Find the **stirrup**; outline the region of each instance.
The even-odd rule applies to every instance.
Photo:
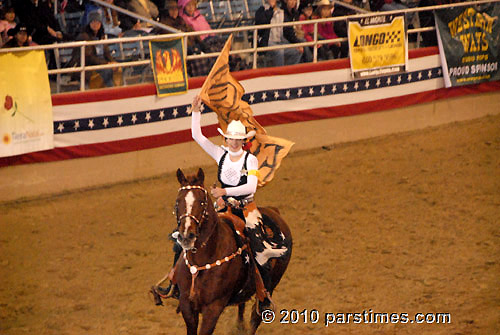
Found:
[[[158,291],[157,286],[155,286],[153,285],[150,290],[149,293],[152,294],[155,304],[155,305],[159,306],[163,306],[162,296]]]
[[[174,293],[175,295],[175,287],[176,286],[172,287],[173,285],[171,282],[168,287],[164,288],[158,285],[153,285],[150,290],[150,293],[152,293],[155,301],[156,306],[157,305],[163,305],[161,299],[175,298]]]

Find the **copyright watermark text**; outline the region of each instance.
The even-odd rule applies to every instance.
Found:
[[[321,312],[316,309],[306,309],[302,310],[292,309],[283,309],[277,312],[270,310],[264,310],[261,315],[263,323],[269,323],[278,322],[281,324],[296,324],[300,323],[307,324],[319,324],[327,327],[336,324],[347,324],[351,323],[358,324],[395,324],[399,323],[406,324],[447,324],[451,323],[451,313],[416,313],[410,316],[410,313],[385,313],[375,312],[371,309],[356,313],[343,313]]]

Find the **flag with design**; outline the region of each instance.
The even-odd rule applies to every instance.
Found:
[[[240,120],[247,128],[247,130],[256,130],[256,135],[250,141],[250,146],[249,151],[257,157],[259,164],[259,186],[263,186],[272,180],[276,171],[279,167],[283,158],[287,155],[294,143],[284,139],[268,136],[265,130],[253,116],[253,112],[248,103],[241,99],[245,92],[241,84],[231,75],[229,67],[229,53],[231,48],[232,38],[231,34],[212,68],[201,89],[200,96],[203,102],[212,110],[217,114],[219,124],[221,129],[225,132],[230,121],[235,120]]]

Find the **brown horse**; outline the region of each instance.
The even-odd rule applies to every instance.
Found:
[[[184,249],[175,268],[175,280],[180,290],[179,307],[186,324],[188,335],[197,335],[200,312],[203,316],[199,335],[213,334],[220,315],[226,306],[238,304],[238,328],[244,329],[243,318],[245,303],[256,293],[255,270],[252,266],[251,253],[247,253],[244,245],[238,242],[238,235],[227,218],[217,215],[208,192],[204,187],[204,170],[199,169],[197,175],[186,177],[179,168],[176,175],[181,186],[176,201],[176,214],[179,234],[178,241]],[[276,226],[286,238],[288,250],[282,257],[271,260],[271,272],[272,290],[276,287],[285,271],[291,257],[292,239],[290,229],[276,210],[269,208],[260,208],[265,225],[272,221],[277,233]],[[254,303],[250,326],[250,334],[255,334],[261,320]]]

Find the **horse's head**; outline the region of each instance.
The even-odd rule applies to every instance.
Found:
[[[186,177],[180,169],[177,170],[177,176],[180,186],[175,207],[175,213],[177,220],[179,236],[176,238],[184,250],[191,250],[195,249],[195,241],[199,238],[203,223],[206,221],[210,204],[209,195],[203,184],[204,180],[204,174],[201,167],[196,175]]]

